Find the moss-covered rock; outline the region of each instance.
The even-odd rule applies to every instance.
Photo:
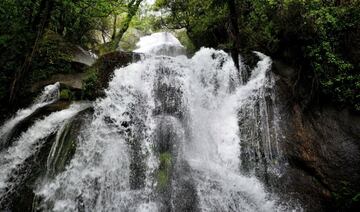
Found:
[[[67,74],[76,73],[84,71],[84,65],[79,64],[78,62],[74,60],[79,51],[79,47],[67,41],[60,35],[52,31],[47,31],[42,39],[41,39],[38,52],[32,63],[32,70],[31,83],[35,83],[40,81],[47,80],[52,76],[56,74]]]
[[[122,50],[128,51],[132,51],[136,49],[136,43],[139,41],[141,37],[145,35],[145,33],[135,28],[129,28],[123,36],[122,40],[120,41],[119,45]]]
[[[104,55],[99,58],[94,65],[90,67],[87,71],[87,78],[83,82],[83,87],[84,89],[83,94],[83,98],[93,100],[103,95],[103,89],[108,87],[108,83],[113,75],[115,69],[126,66],[132,62],[140,60],[140,55],[132,52],[128,52],[114,51],[116,52],[111,52]]]
[[[167,152],[163,152],[165,153],[161,153],[159,157],[160,163],[160,164],[157,176],[158,188],[161,191],[165,190],[169,183],[171,177],[172,161],[172,157],[171,153]]]
[[[83,89],[81,88],[72,87],[66,84],[61,83],[60,86],[60,100],[65,101],[77,101],[82,100]]]
[[[69,163],[75,153],[77,145],[77,138],[80,132],[86,125],[91,118],[93,112],[93,108],[87,108],[79,113],[67,123],[63,127],[58,133],[57,138],[51,148],[48,159],[47,170],[48,177],[53,177],[57,174],[65,170],[65,168]]]
[[[87,75],[86,73],[82,73],[80,66],[79,69],[79,73],[59,74],[52,75],[50,78],[32,84],[31,88],[31,92],[35,94],[40,93],[44,87],[50,84],[55,84],[53,83],[59,82],[61,85],[61,87],[67,87],[72,89],[70,90],[78,89],[78,90],[82,89],[82,81],[86,79]]]
[[[72,97],[72,94],[70,90],[68,89],[63,89],[65,90],[61,90],[60,95],[60,99],[62,100],[66,100],[71,101]]]

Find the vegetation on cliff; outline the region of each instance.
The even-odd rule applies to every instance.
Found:
[[[200,1],[192,0],[157,0],[155,6],[160,11],[167,16],[161,20],[171,29],[186,28],[189,35],[196,47],[207,46],[224,49],[236,55],[238,51],[245,55],[254,50],[270,55],[276,60],[280,60],[299,70],[299,81],[304,81],[311,87],[310,92],[302,95],[315,99],[319,97],[331,98],[333,101],[360,111],[360,40],[358,36],[360,29],[360,1],[354,0],[343,1],[339,0],[313,0],[309,1],[295,0],[208,0]]]
[[[2,0],[0,4],[0,67],[0,86],[1,118],[9,112],[27,104],[31,101],[30,86],[38,81],[57,73],[69,73],[79,71],[73,64],[72,60],[78,50],[78,45],[86,49],[105,49],[111,51],[116,49],[118,42],[126,31],[142,0],[79,0],[75,1],[69,0]]]
[[[291,185],[298,179],[299,185],[306,187],[305,179],[320,188],[308,187],[299,193],[312,193],[319,196],[315,191],[325,190],[320,195],[328,201],[335,201],[325,207],[349,211],[360,207],[359,181],[342,181],[350,177],[357,179],[357,167],[353,168],[350,163],[358,160],[358,135],[357,122],[349,118],[353,113],[338,113],[338,110],[314,114],[300,107],[313,107],[315,102],[327,104],[331,101],[341,107],[347,107],[360,112],[360,0],[165,0],[156,0],[154,6],[140,7],[145,0],[1,0],[0,8],[0,122],[8,115],[31,101],[35,90],[51,82],[56,75],[70,75],[74,86],[61,82],[59,102],[43,107],[21,121],[6,139],[6,147],[39,118],[70,106],[71,101],[82,99],[94,100],[102,96],[115,70],[137,60],[140,55],[119,50],[132,51],[140,37],[158,31],[172,31],[191,54],[203,46],[222,49],[232,54],[236,67],[240,66],[240,54],[248,65],[258,61],[250,56],[255,49],[272,57],[275,63],[291,68],[291,80],[281,78],[277,86],[290,93],[284,98],[279,99],[291,102],[280,113],[287,124],[288,135],[282,137],[290,147],[284,148],[292,170],[300,178],[291,178]],[[44,138],[45,146],[25,162],[29,164],[19,172],[33,173],[23,180],[27,185],[14,194],[14,206],[32,205],[35,177],[45,175],[42,170],[55,138],[55,133]],[[74,153],[77,144],[75,137],[87,117],[71,120],[58,134],[58,142],[63,143],[51,161],[51,175],[63,171]],[[159,165],[153,176],[159,191],[168,202],[166,195],[175,176],[174,160],[178,157],[167,148],[158,152]],[[131,189],[135,190],[145,185],[145,153],[141,152],[142,137],[128,140],[132,156],[129,168]],[[164,86],[155,92],[162,105],[159,110],[178,118],[183,119],[183,111],[179,111],[177,97],[182,91]],[[95,53],[99,54],[98,60],[80,65],[79,52]],[[120,123],[126,130],[115,133],[135,133],[130,121],[125,121]],[[115,121],[104,115],[105,124],[113,125]],[[169,99],[174,100],[170,106],[165,105]],[[339,167],[345,167],[339,175]],[[93,111],[87,111],[87,115],[91,116]],[[74,80],[74,73],[80,74]],[[23,192],[32,195],[19,195]],[[165,127],[164,131],[172,131]]]
[[[237,66],[237,56],[241,52],[245,57],[253,50],[261,51],[299,70],[298,83],[305,80],[311,92],[297,96],[309,96],[314,100],[321,98],[329,98],[336,102],[360,111],[360,50],[360,41],[357,35],[360,31],[360,2],[355,0],[314,0],[310,1],[296,0],[206,0],[200,2],[195,0],[159,0],[151,7],[142,8],[141,14],[137,13],[143,0],[81,0],[77,1],[59,0],[33,0],[15,1],[5,0],[0,2],[0,63],[1,67],[0,82],[0,97],[3,113],[10,107],[28,103],[31,84],[57,73],[69,73],[78,71],[72,62],[77,45],[94,50],[102,54],[115,50],[119,45],[126,50],[132,50],[139,36],[153,31],[166,29],[176,32],[190,50],[194,51],[202,46],[220,48],[232,53]]]

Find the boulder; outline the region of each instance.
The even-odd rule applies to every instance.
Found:
[[[112,52],[102,55],[87,71],[87,78],[83,82],[84,93],[84,97],[87,99],[93,100],[99,97],[104,95],[103,90],[108,87],[108,84],[112,77],[115,69],[123,67],[128,65],[133,62],[140,60],[141,56],[140,54],[129,52],[116,51]]]

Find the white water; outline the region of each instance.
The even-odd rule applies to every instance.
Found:
[[[161,55],[176,56],[180,55],[185,54],[185,48],[175,36],[168,32],[158,32],[160,33],[156,33],[140,38],[140,40],[137,44],[138,49],[137,49],[133,52],[142,53],[143,53],[151,55]]]
[[[7,137],[10,130],[15,127],[18,123],[26,118],[36,111],[36,110],[52,103],[58,100],[60,95],[59,93],[60,83],[54,83],[56,84],[46,86],[42,92],[35,100],[33,104],[28,108],[19,110],[14,116],[3,124],[0,129],[0,141],[5,141],[5,137]]]
[[[266,73],[271,66],[271,61],[269,57],[258,53],[261,59],[249,82],[245,85],[241,85],[238,80],[237,70],[235,69],[231,59],[223,52],[207,49],[203,49],[193,57],[193,61],[197,64],[194,66],[200,68],[193,71],[189,84],[190,97],[190,110],[192,137],[192,142],[186,149],[187,160],[189,161],[192,168],[196,171],[194,176],[201,203],[201,209],[204,211],[275,211],[274,202],[267,199],[267,194],[258,179],[242,176],[239,169],[241,161],[239,160],[240,148],[239,129],[237,115],[237,110],[241,108],[246,101],[252,101],[251,97],[257,94],[262,87],[266,84]],[[217,59],[212,59],[215,54]]]
[[[80,111],[89,106],[88,104],[74,104],[68,109],[53,113],[47,117],[43,119],[38,121],[31,127],[19,137],[19,138],[12,146],[7,149],[2,151],[0,155],[0,197],[5,194],[3,189],[7,188],[11,190],[11,184],[6,181],[11,177],[11,173],[29,157],[37,151],[39,147],[41,147],[45,141],[46,138],[57,131],[61,127],[64,122],[76,114]],[[7,192],[11,192],[8,189]]]
[[[106,91],[106,97],[97,101],[94,106],[95,112],[93,121],[79,137],[77,150],[73,159],[65,171],[52,180],[43,182],[35,192],[44,199],[39,207],[44,210],[63,211],[161,211],[164,205],[157,191],[156,171],[159,166],[156,150],[158,131],[174,129],[173,137],[163,140],[174,142],[176,158],[175,169],[194,185],[198,201],[197,206],[201,211],[280,211],[273,196],[267,193],[259,180],[254,177],[245,176],[240,169],[241,137],[238,120],[238,112],[256,99],[264,97],[260,95],[270,83],[267,74],[271,66],[271,58],[257,52],[261,60],[247,84],[241,85],[238,74],[231,59],[225,52],[203,48],[190,59],[183,56],[174,57],[154,56],[115,71],[115,75]],[[140,40],[138,52],[150,54],[177,56],[182,46],[176,39],[167,33],[158,33]],[[135,188],[131,183],[133,177],[131,167],[133,154],[142,156],[135,162],[145,164],[145,178],[142,185]],[[176,191],[181,188],[180,176],[172,176],[172,189],[166,196],[171,199],[170,209],[177,211],[180,205],[176,205]],[[190,170],[184,171],[181,164],[188,164]],[[132,149],[134,142],[140,146],[136,151]]]
[[[110,83],[106,98],[98,101],[95,105],[95,116],[93,121],[88,128],[89,130],[80,136],[77,151],[70,165],[66,171],[58,176],[54,181],[45,185],[39,190],[38,194],[43,196],[46,202],[54,202],[54,211],[73,211],[80,207],[78,202],[80,198],[86,210],[95,211],[112,211],[116,209],[121,211],[133,208],[137,205],[136,198],[140,201],[147,198],[148,190],[138,191],[130,189],[129,179],[130,175],[129,171],[130,159],[128,147],[126,141],[125,129],[121,126],[123,122],[131,120],[131,116],[136,116],[139,122],[147,126],[141,130],[143,138],[142,142],[144,146],[143,151],[149,151],[146,146],[152,130],[153,122],[150,118],[154,103],[151,98],[152,92],[153,74],[149,71],[145,72],[145,70],[150,70],[153,64],[146,63],[133,64],[126,68],[127,71],[120,70],[116,71],[114,79]],[[129,126],[134,129],[137,126]],[[148,168],[151,170],[151,163]]]

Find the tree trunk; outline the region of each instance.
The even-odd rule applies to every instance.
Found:
[[[232,47],[231,54],[236,67],[239,71],[240,67],[239,62],[239,52],[241,45],[240,41],[240,37],[238,21],[238,14],[236,0],[227,0],[227,2],[229,10],[230,28],[230,33],[229,31],[230,38],[232,41]]]
[[[17,70],[15,74],[15,76],[10,88],[9,105],[13,104],[17,96],[17,93],[19,89],[20,83],[25,74],[26,73],[27,73],[30,68],[32,61],[32,60],[36,53],[40,40],[44,33],[49,23],[51,14],[54,4],[54,0],[42,0],[41,3],[39,10],[36,17],[35,18],[32,26],[36,28],[37,27],[38,26],[37,30],[37,34],[33,43],[32,48],[29,49],[27,54],[26,55],[22,66],[20,66]],[[40,22],[39,27],[37,22]]]
[[[132,0],[128,5],[128,13],[124,24],[112,41],[112,45],[111,45],[113,49],[116,49],[123,36],[128,29],[130,25],[131,21],[133,17],[136,13],[137,12],[140,5],[143,0]]]
[[[114,40],[115,39],[117,30],[116,28],[117,22],[117,16],[115,13],[114,15],[113,29],[112,40]]]

